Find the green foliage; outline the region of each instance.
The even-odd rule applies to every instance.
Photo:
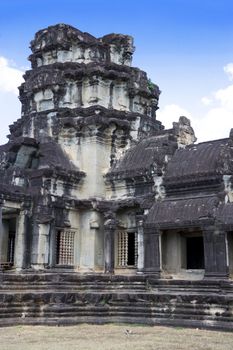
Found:
[[[148,79],[147,85],[148,83],[148,88],[152,93],[155,88],[155,84],[150,80],[152,79]]]

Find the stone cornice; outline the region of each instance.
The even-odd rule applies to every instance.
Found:
[[[98,77],[117,81],[117,83],[125,81],[128,83],[128,91],[131,96],[140,95],[149,98],[159,99],[160,90],[156,85],[151,89],[145,72],[133,67],[121,66],[113,63],[109,64],[99,63],[98,64],[94,63],[83,64],[72,62],[66,62],[64,63],[54,63],[50,65],[44,66],[27,71],[24,76],[25,80],[20,89],[20,95],[35,92],[39,90],[53,85],[64,86],[64,82],[68,80],[78,81],[81,85],[83,78],[88,77],[91,84],[92,77],[96,76],[92,83],[98,83]]]

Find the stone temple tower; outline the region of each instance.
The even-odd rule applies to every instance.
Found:
[[[104,174],[123,151],[129,147],[131,142],[151,133],[161,127],[160,123],[156,121],[155,112],[157,108],[159,93],[158,87],[149,82],[145,73],[135,68],[131,68],[132,55],[134,50],[132,37],[128,36],[112,34],[99,39],[66,25],[58,25],[38,32],[31,44],[32,54],[30,58],[32,69],[25,74],[25,82],[20,89],[20,98],[22,102],[22,116],[20,128],[22,136],[29,137],[44,143],[52,141],[59,145],[65,153],[69,155],[69,161],[71,165],[85,172],[85,178],[79,191],[78,198],[85,198],[96,197],[105,198]],[[19,125],[16,125],[17,133],[19,133]]]
[[[110,34],[98,39],[87,33],[82,32],[68,25],[59,24],[37,32],[31,44],[32,53],[29,58],[33,68],[25,73],[25,81],[20,88],[20,100],[22,104],[22,117],[10,127],[9,143],[2,148],[2,174],[8,191],[16,193],[19,198],[14,198],[15,204],[7,204],[14,212],[14,224],[10,218],[7,226],[13,226],[16,241],[14,263],[18,269],[31,266],[35,268],[53,267],[57,265],[72,266],[76,269],[104,269],[104,222],[108,222],[112,214],[113,199],[117,196],[113,179],[106,176],[109,171],[129,148],[140,140],[151,135],[162,128],[161,123],[155,119],[160,90],[157,86],[151,83],[145,72],[131,66],[132,56],[134,49],[132,36],[117,34]],[[18,215],[21,219],[21,230],[19,224]],[[27,203],[27,210],[21,210]],[[22,225],[28,225],[26,232]]]

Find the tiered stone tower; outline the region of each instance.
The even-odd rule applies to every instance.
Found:
[[[15,191],[15,185],[22,196],[29,195],[31,235],[30,242],[22,232],[21,247],[17,245],[15,253],[21,256],[16,264],[19,269],[30,265],[36,268],[59,265],[58,244],[63,244],[67,254],[73,257],[69,259],[62,259],[63,263],[80,268],[89,269],[104,268],[104,242],[103,223],[105,219],[96,207],[96,203],[112,198],[111,185],[105,178],[106,174],[127,149],[137,141],[151,135],[162,128],[161,123],[156,120],[156,111],[160,92],[157,86],[151,83],[145,72],[131,66],[132,55],[134,50],[132,37],[124,35],[110,34],[98,39],[87,33],[82,32],[68,25],[60,24],[37,32],[31,44],[32,54],[29,58],[32,65],[32,70],[27,71],[24,77],[25,81],[20,88],[20,99],[22,103],[22,117],[10,127],[9,141],[2,154],[2,175],[10,186],[8,190]],[[22,258],[26,250],[27,258]],[[109,211],[110,204],[105,205]],[[68,248],[69,240],[72,247]]]
[[[145,72],[131,66],[132,55],[134,50],[132,37],[114,34],[97,39],[70,26],[60,24],[38,32],[30,45],[33,53],[30,57],[32,64],[32,70],[25,73],[25,82],[20,89],[20,99],[22,103],[22,117],[11,129],[10,141],[19,136],[32,138],[43,144],[50,142],[57,143],[69,158],[70,165],[85,172],[85,179],[75,196],[80,199],[94,197],[106,198],[106,192],[103,176],[119,156],[135,141],[146,136],[161,128],[161,123],[157,121],[155,113],[157,108],[159,93],[158,87],[149,81]]]

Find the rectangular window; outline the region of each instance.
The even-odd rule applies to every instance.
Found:
[[[63,230],[57,232],[57,236],[56,243],[57,243],[56,248],[56,264],[61,265],[71,265],[71,267],[74,263],[74,241],[75,231],[69,230]]]
[[[137,233],[134,232],[120,231],[118,233],[118,252],[117,257],[118,261],[117,262],[119,267],[136,267],[137,265],[137,256],[138,246]]]

